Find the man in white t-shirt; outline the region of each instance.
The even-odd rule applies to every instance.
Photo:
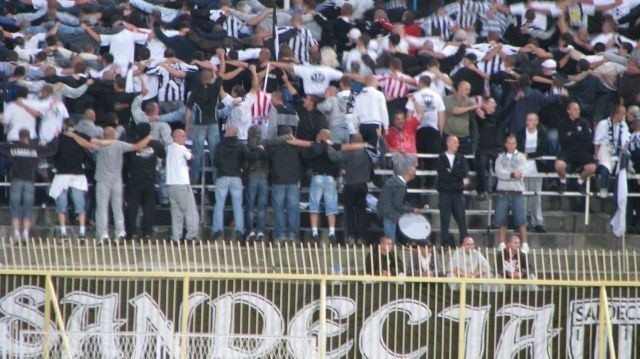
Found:
[[[2,122],[5,127],[5,131],[7,135],[7,141],[19,141],[19,133],[21,129],[28,129],[32,139],[37,138],[36,125],[36,118],[42,114],[32,104],[28,104],[26,99],[29,91],[23,87],[19,87],[16,92],[17,99],[9,103],[5,106]]]
[[[423,76],[419,78],[419,84],[420,90],[413,93],[414,98],[424,111],[419,124],[416,135],[416,145],[418,153],[435,154],[440,153],[442,141],[442,134],[444,130],[446,108],[441,96],[430,88],[432,80],[430,76]],[[408,101],[406,105],[407,115],[407,121],[417,114],[413,101]],[[421,168],[434,168],[436,161],[432,159],[422,161]],[[433,178],[428,178],[428,187],[432,186]]]
[[[193,158],[193,154],[185,147],[186,133],[180,129],[176,129],[173,133],[173,143],[167,146],[166,169],[166,180],[171,208],[172,230],[172,241],[178,241],[182,239],[183,231],[183,225],[186,225],[186,229],[185,240],[194,243],[197,239],[199,220],[199,216],[190,183],[188,161]]]
[[[316,95],[323,96],[326,89],[329,85],[331,81],[338,81],[342,78],[343,73],[330,67],[313,65],[295,65],[287,63],[272,63],[273,66],[293,73],[302,79],[304,93],[307,95]]]
[[[354,109],[353,114],[359,125],[359,130],[364,140],[372,146],[377,147],[378,143],[378,134],[379,130],[387,130],[389,126],[389,117],[387,107],[386,99],[383,93],[377,89],[378,83],[377,77],[373,75],[369,75],[364,78],[366,86],[355,99]]]
[[[121,19],[116,17],[112,23],[113,28],[124,26],[122,31],[109,35],[105,34],[99,34],[95,32],[89,27],[83,23],[81,26],[87,33],[92,38],[102,46],[109,46],[109,53],[113,55],[114,59],[114,64],[119,67],[121,76],[125,76],[128,66],[134,62],[135,44],[146,44],[149,34],[130,30],[128,26]]]

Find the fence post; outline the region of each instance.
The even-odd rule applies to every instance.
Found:
[[[585,209],[585,215],[584,224],[587,225],[589,224],[590,200],[591,196],[590,195],[590,178],[586,179],[586,190]]]
[[[201,164],[201,181],[200,186],[201,184],[200,197],[200,225],[205,225],[206,221],[204,217],[205,211],[204,207],[205,205],[206,188],[206,183],[205,160],[206,156],[204,154],[204,144],[203,144]]]
[[[72,358],[72,353],[70,344],[68,338],[66,334],[65,324],[59,307],[59,303],[52,280],[52,274],[46,275],[45,292],[45,297],[49,299],[47,302],[52,305],[55,315],[56,323],[58,327],[58,331],[61,333],[64,350],[66,354],[65,358]]]
[[[183,285],[182,298],[180,330],[181,337],[180,350],[181,351],[180,356],[183,359],[187,359],[187,347],[188,339],[187,335],[188,331],[189,307],[189,297],[190,277],[186,275],[183,279]]]
[[[615,350],[613,336],[613,331],[608,303],[608,298],[605,285],[600,286],[599,312],[598,353],[598,357],[602,359],[607,358],[606,348],[608,343],[609,354],[609,358],[616,359],[616,355]]]
[[[49,280],[49,276],[47,276],[45,283],[45,292],[44,315],[44,327],[43,348],[44,359],[49,359],[49,347],[51,327],[50,323],[51,313],[51,303],[53,299],[51,294],[53,289],[48,287],[52,284]]]
[[[458,340],[458,359],[465,359],[466,333],[466,280],[461,280],[459,290],[460,294],[459,317]]]
[[[320,297],[319,320],[319,324],[318,347],[318,359],[322,359],[325,358],[326,346],[326,293],[327,281],[326,276],[321,280],[320,285]]]

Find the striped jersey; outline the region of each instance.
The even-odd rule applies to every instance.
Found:
[[[395,99],[402,98],[406,97],[409,91],[409,86],[400,78],[411,78],[411,77],[402,73],[398,72],[396,74],[397,78],[394,78],[391,73],[386,74],[377,76],[379,82],[379,86],[387,99]]]
[[[491,5],[487,2],[464,0],[461,2],[455,2],[445,6],[445,11],[455,22],[458,26],[464,29],[474,28],[479,15],[486,13],[489,9]]]
[[[268,114],[272,106],[271,101],[271,94],[260,90],[247,94],[247,98],[250,104],[252,121],[252,125],[266,126],[268,121]]]
[[[305,27],[301,29],[297,29],[297,34],[289,40],[288,44],[292,51],[295,59],[296,59],[302,63],[309,63],[309,54],[313,46],[318,44],[315,40],[311,31]]]
[[[428,17],[421,25],[422,28],[426,36],[434,36],[438,35],[447,40],[451,38],[452,34],[452,29],[455,25],[452,19],[446,15],[442,16],[438,16],[435,12],[434,14]]]
[[[244,28],[245,22],[239,19],[232,15],[227,15],[221,10],[210,10],[210,19],[215,22],[216,22],[222,18],[224,18],[223,27],[227,32],[227,35],[232,38],[240,38],[240,30]]]
[[[156,66],[147,70],[147,75],[152,76],[154,75],[160,77],[158,92],[158,98],[159,102],[185,101],[186,97],[185,88],[185,79],[178,78],[171,76],[169,72],[164,68],[160,66]],[[199,69],[197,66],[184,63],[179,63],[171,65],[174,69],[187,72],[195,72]]]

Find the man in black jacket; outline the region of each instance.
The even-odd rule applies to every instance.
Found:
[[[337,178],[339,175],[340,167],[337,163],[340,156],[335,156],[335,151],[363,150],[366,146],[363,142],[348,144],[334,144],[331,140],[331,132],[326,129],[322,129],[318,134],[315,141],[309,150],[305,151],[304,157],[312,160],[311,165],[313,175],[309,189],[309,209],[313,240],[317,242],[319,239],[318,226],[320,219],[320,201],[324,200],[324,211],[328,221],[329,229],[329,234],[328,239],[332,244],[336,244],[335,227],[336,215],[338,212],[338,201]],[[367,170],[366,166],[357,170]]]
[[[536,176],[540,172],[544,172],[543,167],[543,162],[535,159],[545,155],[548,143],[547,138],[547,132],[544,126],[540,125],[538,115],[533,112],[527,115],[525,128],[517,134],[516,138],[518,151],[526,155],[527,159],[527,165],[524,172],[525,190],[535,192],[535,194],[526,198],[527,212],[530,213],[530,226],[535,232],[542,233],[546,232],[543,226],[543,219],[541,205],[542,178]]]
[[[236,240],[242,239],[244,234],[244,221],[242,205],[243,203],[243,186],[242,182],[243,166],[247,160],[256,160],[261,156],[257,151],[251,152],[247,146],[239,141],[237,135],[238,129],[234,126],[228,126],[225,132],[225,135],[222,141],[216,148],[214,160],[214,165],[217,169],[218,173],[218,177],[215,184],[215,205],[212,219],[214,239],[218,239],[222,237],[224,226],[223,222],[224,210],[227,194],[231,194],[232,203],[234,215],[235,231]]]
[[[487,171],[490,159],[494,163],[499,153],[502,151],[505,135],[502,123],[514,107],[516,101],[511,101],[507,106],[498,112],[496,112],[497,103],[493,98],[489,98],[484,101],[480,112],[476,118],[479,130],[479,136],[478,147],[476,151],[476,169],[477,173],[476,180],[476,190],[478,194],[477,200],[485,200],[487,189]]]
[[[590,122],[581,117],[580,107],[576,101],[568,103],[567,110],[568,117],[561,121],[558,126],[559,137],[562,150],[557,157],[555,164],[555,170],[558,174],[560,181],[558,187],[558,191],[561,195],[566,189],[566,181],[567,167],[575,171],[579,172],[580,176],[578,182],[581,192],[586,192],[586,180],[595,173],[596,167],[593,156],[592,143],[593,134]]]
[[[209,158],[211,162],[214,159],[216,146],[220,141],[220,136],[218,124],[216,116],[216,108],[221,91],[222,79],[209,70],[200,72],[200,83],[194,88],[188,94],[184,117],[185,125],[185,130],[192,136],[193,144],[193,151],[195,158],[190,170],[190,176],[192,183],[200,181],[204,141],[206,139],[209,149]],[[215,167],[212,171],[212,175],[215,180],[216,177]]]
[[[379,239],[378,246],[374,247],[372,252],[367,256],[365,264],[365,270],[367,274],[379,275],[382,276],[396,276],[404,274],[404,267],[402,262],[394,251],[394,240],[388,237],[384,236]]]
[[[329,129],[329,124],[324,114],[317,109],[317,105],[319,101],[318,95],[308,95],[301,99],[301,105],[296,108],[299,118],[299,120],[296,137],[302,140],[315,141],[317,134],[323,129]]]
[[[151,140],[146,147],[138,152],[130,152],[125,155],[126,162],[125,167],[127,174],[125,179],[126,187],[126,224],[128,239],[135,237],[137,233],[137,216],[139,207],[142,206],[143,216],[142,223],[142,237],[149,238],[153,235],[153,231],[156,193],[155,188],[152,184],[156,183],[156,170],[158,159],[164,159],[166,156],[166,151],[162,143],[157,140]],[[136,125],[136,131],[137,135],[136,142],[144,138],[150,134],[151,128],[150,124],[142,122]]]
[[[360,245],[364,243],[366,231],[366,198],[368,191],[367,183],[374,168],[374,164],[365,147],[360,150],[346,152],[336,151],[332,148],[328,148],[329,156],[342,163],[344,168],[344,180],[345,184],[343,192],[343,198],[346,221],[347,237],[345,243],[349,245],[356,243]],[[353,134],[351,144],[366,144],[360,134]],[[377,150],[378,149],[371,148],[370,150]]]
[[[439,156],[437,168],[438,179],[436,187],[439,194],[440,228],[440,244],[446,246],[455,247],[455,243],[449,235],[449,226],[452,213],[458,225],[461,240],[468,235],[466,223],[465,210],[465,202],[463,194],[464,184],[464,180],[467,176],[469,172],[468,163],[462,154],[458,153],[459,142],[457,137],[453,136],[448,136],[446,142],[447,150]]]
[[[383,221],[384,235],[395,242],[397,225],[400,218],[403,214],[414,212],[415,213],[419,212],[419,208],[413,208],[404,202],[407,192],[407,183],[415,178],[416,174],[416,167],[410,166],[403,170],[401,175],[395,175],[387,180],[381,190],[377,205],[377,212]]]
[[[271,175],[270,177],[272,186],[271,190],[274,221],[274,239],[281,241],[287,240],[294,241],[297,239],[299,227],[299,187],[298,185],[302,168],[301,161],[301,149],[292,143],[299,140],[292,139],[292,129],[288,126],[282,126],[279,131],[280,135],[280,139],[287,140],[287,142],[279,142],[267,146],[266,151],[270,161]],[[285,226],[285,210],[287,214],[288,229]],[[300,141],[305,143],[308,148],[311,144],[306,141]]]
[[[13,240],[19,243],[21,239],[25,241],[28,241],[31,224],[31,217],[33,205],[35,188],[34,184],[35,178],[35,172],[40,157],[50,156],[56,154],[57,141],[52,141],[48,146],[43,146],[31,141],[31,135],[29,130],[23,128],[19,132],[19,141],[4,143],[0,144],[0,152],[10,157],[12,164],[10,172],[10,209],[12,221],[12,225],[14,229]],[[22,239],[20,232],[21,224],[22,226]]]

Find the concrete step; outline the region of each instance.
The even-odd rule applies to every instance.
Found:
[[[580,250],[587,249],[597,249],[618,250],[623,249],[623,241],[609,233],[597,233],[592,230],[592,225],[583,227],[580,231],[571,232],[565,231],[551,231],[547,233],[528,233],[528,239],[531,248]],[[492,247],[498,242],[498,230],[484,228],[471,228],[468,233],[475,238],[478,247]],[[60,236],[56,226],[38,226],[32,228],[31,237],[36,238],[56,238]],[[369,227],[366,240],[367,244],[374,244],[382,234],[382,228],[374,224]],[[154,238],[164,240],[171,238],[171,226],[154,226]],[[624,248],[640,250],[640,235],[626,235],[624,242]],[[299,240],[311,242],[311,231],[309,227],[302,227],[299,234]],[[0,238],[9,238],[12,234],[11,226],[0,226]],[[200,227],[200,239],[207,240],[211,239],[211,230],[207,227]],[[235,239],[233,227],[226,227],[224,239],[229,240]],[[339,243],[344,243],[345,233],[343,228],[336,228],[336,235]],[[79,232],[78,227],[70,226],[67,230],[70,237],[75,238]],[[459,240],[459,235],[456,227],[452,227],[450,231],[457,243]],[[324,227],[320,232],[320,237],[325,240],[328,236],[328,230]],[[432,240],[436,242],[439,238],[439,229],[434,229]],[[94,234],[93,228],[88,228],[87,233],[87,238],[93,238]],[[270,239],[272,235],[269,227],[267,235]],[[512,228],[508,230],[508,235],[515,232]],[[405,240],[399,239],[400,243]]]
[[[570,233],[581,232],[586,232],[606,234],[610,232],[609,222],[614,211],[607,212],[596,208],[592,204],[589,216],[589,224],[585,224],[585,216],[584,212],[564,210],[543,210],[544,221],[546,230],[552,232]],[[484,230],[489,226],[490,220],[486,207],[477,209],[467,209],[467,226],[471,229]],[[33,222],[35,226],[57,226],[57,216],[53,207],[48,206],[44,208],[35,206],[33,214]],[[171,226],[170,208],[157,206],[155,213],[155,226]],[[430,223],[434,230],[439,230],[440,222],[440,214],[437,207],[430,206],[424,209],[423,213]],[[9,207],[1,206],[0,211],[0,224],[9,225],[10,221]],[[202,227],[211,227],[212,207],[206,206],[202,220]],[[233,221],[232,209],[229,205],[225,210],[225,225],[230,226]],[[309,218],[306,210],[301,210],[301,228],[309,227]],[[368,219],[371,227],[380,227],[377,216],[369,213]],[[340,213],[337,218],[337,228],[344,227],[344,215]],[[272,228],[273,222],[270,208],[267,210],[267,225]],[[322,218],[321,227],[327,227],[326,219]],[[451,229],[458,227],[452,218]]]

